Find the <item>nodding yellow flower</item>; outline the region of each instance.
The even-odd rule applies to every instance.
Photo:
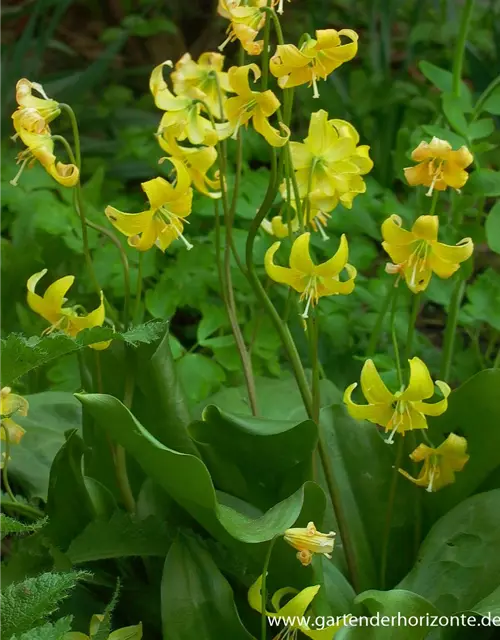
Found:
[[[409,288],[414,294],[426,289],[433,273],[442,278],[447,279],[459,269],[460,263],[468,259],[473,251],[473,243],[471,238],[463,238],[455,247],[438,242],[439,218],[435,215],[425,215],[418,218],[410,231],[404,230],[402,226],[402,220],[398,215],[393,215],[383,222],[381,230],[384,240],[382,245],[395,264],[387,264],[386,271],[390,273],[402,273]]]
[[[278,130],[271,126],[268,119],[279,109],[280,102],[270,89],[263,92],[251,90],[249,83],[249,73],[252,72],[256,81],[262,73],[256,64],[250,64],[239,67],[233,67],[229,69],[228,75],[231,88],[237,95],[227,99],[225,107],[228,120],[234,137],[236,137],[240,126],[245,125],[252,119],[253,128],[263,136],[270,145],[276,147],[281,147],[289,140],[290,130],[282,123],[279,124],[284,133],[283,137]]]
[[[281,88],[289,88],[308,83],[313,86],[313,97],[318,99],[319,95],[317,84],[318,80],[327,78],[333,71],[344,63],[352,59],[356,55],[358,36],[356,32],[350,29],[343,29],[339,31],[331,29],[317,30],[315,39],[307,35],[305,40],[300,49],[291,44],[278,45],[275,55],[270,59],[270,71],[276,77]],[[342,35],[349,41],[342,45]]]
[[[323,240],[328,240],[329,238],[325,230],[327,226],[331,211],[335,208],[338,203],[338,198],[334,196],[330,197],[324,196],[320,193],[312,193],[300,200],[301,212],[305,219],[306,228],[309,224],[315,232],[319,232]],[[274,217],[269,221],[265,218],[261,224],[264,230],[271,235],[281,239],[289,236],[289,227],[287,222],[283,220],[283,216],[279,215]],[[297,213],[290,222],[290,227],[292,232],[296,232],[300,225]],[[290,199],[290,206],[296,210],[297,204],[295,198]],[[286,187],[283,183],[281,190],[282,194],[286,199]]]
[[[415,462],[423,462],[423,466],[417,478],[414,478],[403,469],[399,469],[399,472],[418,486],[426,487],[427,492],[435,492],[447,485],[452,484],[455,480],[455,472],[461,471],[469,459],[469,455],[466,454],[467,447],[467,443],[466,439],[455,434],[451,433],[443,443],[436,448],[433,448],[422,443],[410,454],[410,458]]]
[[[312,562],[313,554],[322,554],[331,560],[334,547],[335,538],[336,534],[332,531],[327,534],[322,533],[317,530],[313,522],[309,522],[306,528],[292,528],[285,531],[284,536],[284,540],[294,548],[298,550],[297,557],[303,566],[307,566]]]
[[[353,199],[358,193],[362,193],[367,189],[362,176],[371,170],[373,163],[369,157],[369,147],[365,145],[358,146],[359,136],[354,127],[346,121],[333,119],[328,121],[328,113],[324,110],[319,110],[311,115],[308,134],[303,143],[291,142],[290,147],[293,164],[301,196],[305,197],[308,193],[314,193],[329,198],[335,197],[347,208],[351,208]]]
[[[267,0],[249,0],[245,3],[240,0],[219,0],[219,5],[218,9],[219,13],[230,20],[231,22],[226,31],[228,37],[218,48],[221,52],[229,42],[239,40],[242,46],[249,55],[261,55],[263,47],[263,40],[256,41],[255,39],[265,22],[265,14],[260,8],[267,6]]]
[[[322,296],[350,294],[354,288],[354,280],[357,274],[356,268],[347,263],[348,257],[348,244],[345,235],[341,236],[339,248],[333,257],[321,264],[315,266],[310,256],[309,249],[310,233],[306,232],[300,235],[293,243],[290,255],[290,269],[273,264],[273,258],[281,243],[276,241],[267,251],[265,257],[265,268],[269,277],[276,282],[288,285],[301,294],[301,300],[306,300],[306,306],[301,318],[307,318],[310,306],[315,305]],[[345,268],[348,279],[340,282],[339,275]]]
[[[60,184],[67,187],[75,186],[78,182],[79,178],[79,168],[73,164],[66,164],[59,162],[54,154],[54,142],[51,137],[48,127],[41,133],[34,133],[18,125],[17,121],[14,119],[17,134],[27,148],[18,154],[17,161],[21,166],[17,174],[10,182],[13,186],[17,186],[20,177],[26,165],[31,168],[37,159],[47,172]]]
[[[173,66],[169,60],[153,68],[150,79],[150,89],[155,101],[156,106],[166,112],[163,116],[160,123],[159,132],[168,127],[173,126],[178,127],[177,139],[181,141],[187,138],[193,145],[215,145],[218,141],[230,135],[231,131],[226,123],[213,123],[201,113],[205,106],[210,107],[204,100],[204,94],[199,88],[191,87],[190,91],[191,95],[183,96],[177,96],[172,93],[163,77],[163,66]]]
[[[280,619],[288,625],[275,636],[275,640],[296,640],[299,631],[306,636],[315,640],[330,640],[343,625],[343,620],[339,625],[325,627],[324,629],[312,629],[308,626],[306,612],[320,589],[321,585],[314,585],[299,591],[291,587],[285,587],[280,589],[273,594],[271,601],[274,611],[265,611],[265,615],[269,618]],[[248,602],[253,609],[262,614],[262,574],[250,588],[248,594]],[[281,603],[284,597],[294,595],[283,606]]]
[[[464,169],[473,162],[473,156],[465,145],[455,151],[449,143],[434,136],[429,144],[423,140],[412,153],[412,158],[418,165],[404,169],[406,179],[411,186],[421,185],[429,187],[426,195],[431,196],[434,189],[441,191],[449,187],[459,190],[467,182],[468,174]]]
[[[269,234],[281,239],[288,237],[289,231],[296,232],[299,228],[299,222],[297,216],[296,216],[290,220],[290,229],[287,221],[284,221],[282,215],[277,215],[270,220],[264,219],[261,224],[262,228]]]
[[[371,359],[366,360],[361,373],[361,389],[368,403],[367,405],[359,405],[354,403],[351,398],[353,390],[357,387],[357,382],[348,386],[344,394],[344,401],[351,416],[358,420],[367,420],[384,428],[386,432],[391,431],[386,443],[392,444],[395,432],[403,434],[408,430],[421,429],[427,429],[426,415],[437,416],[445,412],[448,406],[447,399],[451,390],[445,382],[437,380],[435,384],[444,397],[433,405],[422,401],[431,398],[434,394],[434,385],[427,368],[423,361],[416,357],[409,360],[410,370],[410,379],[407,387],[403,386],[395,393],[389,391],[379,375],[374,363]]]
[[[18,108],[13,115],[16,130],[21,127],[29,132],[41,134],[46,131],[46,126],[60,114],[60,108],[58,102],[49,98],[40,84],[32,82],[25,78],[21,78],[16,85],[16,100],[18,104]],[[41,98],[33,95],[33,90],[40,94]]]
[[[208,106],[212,114],[220,120],[224,120],[224,112],[223,107],[226,96],[226,92],[230,91],[227,73],[223,71],[224,56],[219,53],[205,52],[199,57],[196,63],[189,53],[184,54],[176,64],[171,76],[174,90],[177,95],[189,95],[195,90],[201,93],[201,98]]]
[[[75,277],[71,275],[63,277],[49,286],[42,297],[35,292],[36,285],[47,272],[47,268],[42,271],[34,274],[27,280],[27,302],[31,309],[46,320],[50,325],[43,334],[49,334],[56,330],[62,331],[68,335],[74,337],[84,329],[102,326],[105,319],[105,313],[103,295],[101,290],[100,297],[100,306],[86,315],[78,315],[79,305],[72,307],[64,307],[66,300],[65,295],[74,282]],[[94,349],[101,350],[109,346],[110,340],[89,345]]]
[[[125,213],[111,206],[106,207],[105,214],[114,226],[128,238],[128,244],[140,251],[147,251],[155,244],[164,252],[175,239],[181,239],[189,251],[193,247],[183,235],[185,219],[191,212],[193,194],[190,185],[190,177],[182,162],[175,158],[167,159],[175,166],[177,177],[175,187],[161,176],[140,184],[146,195],[150,205],[148,209],[139,213]]]
[[[0,439],[4,440],[8,439],[11,444],[18,444],[26,431],[11,417],[16,415],[23,416],[28,416],[29,405],[28,401],[23,397],[13,393],[10,387],[3,387],[0,392],[0,408],[1,420]]]

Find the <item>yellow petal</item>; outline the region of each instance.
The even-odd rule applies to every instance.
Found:
[[[86,328],[92,328],[98,326],[102,326],[105,318],[105,313],[103,292],[101,290],[100,295],[100,304],[96,309],[86,315],[78,316],[71,316],[70,319],[71,324],[75,327],[76,331],[78,332]]]
[[[429,172],[429,167],[427,163],[423,162],[412,167],[404,168],[404,174],[407,181],[410,186],[417,186],[419,185],[430,186],[432,180],[432,176]]]
[[[152,217],[149,223],[142,231],[139,235],[130,236],[128,240],[128,244],[140,251],[147,251],[152,248],[163,229],[167,226],[165,222],[161,220],[158,220]]]
[[[178,220],[174,220],[176,221],[171,224],[165,226],[165,227],[158,236],[156,242],[157,246],[164,252],[171,244],[175,240],[179,238],[183,231],[184,227],[182,223]]]
[[[434,384],[425,363],[419,357],[415,357],[409,360],[410,370],[410,378],[409,385],[401,395],[400,398],[403,400],[415,402],[432,397],[434,393]]]
[[[436,448],[436,453],[446,458],[447,462],[454,471],[459,471],[463,469],[470,456],[466,454],[467,446],[467,440],[464,438],[453,433],[450,433],[445,441]]]
[[[345,389],[343,400],[350,416],[357,420],[366,420],[384,427],[390,422],[393,412],[390,406],[384,405],[374,405],[370,404],[366,405],[358,405],[351,400],[352,393],[357,386],[357,383],[353,383]]]
[[[105,210],[105,214],[113,225],[121,232],[128,237],[131,237],[144,232],[146,228],[150,226],[154,214],[151,209],[138,213],[124,213],[111,206],[107,206]]]
[[[334,128],[338,133],[339,137],[349,137],[353,140],[356,145],[358,144],[360,139],[357,131],[353,125],[349,122],[344,120],[338,119],[330,119],[329,122]]]
[[[49,286],[43,298],[35,293],[35,288],[39,280],[48,272],[45,268],[44,270],[33,275],[28,279],[27,286],[28,290],[27,301],[31,309],[47,320],[50,324],[54,324],[60,319],[61,309],[65,301],[65,295],[74,282],[74,276],[66,276],[58,280]]]
[[[311,603],[320,589],[320,585],[316,585],[305,588],[301,591],[284,605],[278,612],[280,617],[300,617],[304,616]]]
[[[293,168],[296,170],[307,169],[311,166],[313,160],[313,156],[310,150],[305,144],[296,142],[290,142],[289,148],[291,152]]]
[[[149,86],[157,107],[164,110],[171,108],[171,103],[176,97],[169,91],[168,86],[163,77],[163,69],[164,65],[172,67],[172,61],[167,60],[154,68],[151,74]]]
[[[0,437],[1,440],[6,440],[6,434],[7,435],[11,444],[19,444],[22,438],[26,431],[20,425],[10,418],[2,418],[1,422]],[[7,413],[6,411],[3,413]]]
[[[339,248],[332,258],[321,264],[313,267],[315,275],[326,277],[336,277],[346,265],[348,258],[348,243],[345,234],[342,234],[340,241]]]
[[[251,607],[258,612],[262,614],[262,597],[261,593],[262,581],[263,576],[260,575],[250,588],[248,592],[248,602]],[[275,614],[266,611],[266,615],[273,617],[275,617]]]
[[[442,178],[445,183],[450,187],[455,189],[459,189],[463,187],[467,181],[469,176],[467,172],[460,168],[456,165],[450,162],[445,162],[442,173]]]
[[[433,245],[432,250],[432,255],[434,255],[441,260],[446,262],[458,264],[468,259],[472,255],[474,247],[473,242],[471,238],[463,238],[457,245],[453,246],[438,242]]]
[[[294,595],[298,593],[297,589],[290,587],[285,587],[276,591],[273,595],[271,601],[273,607],[276,612],[281,608],[281,601],[285,596],[290,595]]]
[[[274,265],[273,258],[281,243],[280,242],[276,242],[268,249],[265,255],[265,270],[269,277],[276,282],[290,286],[300,293],[304,291],[305,285],[300,273],[293,269],[282,267],[275,264]]]
[[[363,366],[360,379],[362,392],[369,404],[384,404],[390,406],[394,400],[394,396],[387,388],[385,384],[382,380],[372,359],[367,359]]]
[[[270,72],[276,77],[287,75],[294,69],[303,67],[309,64],[311,59],[298,50],[297,46],[290,44],[278,45],[275,55],[270,59]]]
[[[261,72],[258,66],[254,63],[250,64],[237,67],[235,66],[230,68],[228,72],[228,77],[231,88],[237,95],[242,96],[249,97],[253,94],[249,84],[249,73],[252,72],[254,77],[254,81],[257,81],[261,77]]]
[[[448,401],[447,399],[451,391],[449,385],[443,381],[437,380],[436,385],[441,391],[444,397],[440,401],[431,404],[420,401],[414,401],[413,404],[414,408],[425,415],[438,416],[445,412],[448,406]]]
[[[337,278],[325,279],[324,277],[322,281],[318,286],[318,297],[332,295],[348,295],[355,289],[355,279],[357,275],[357,271],[355,267],[346,263],[345,268],[348,278],[342,281]]]
[[[315,268],[315,266],[311,259],[309,250],[310,232],[306,232],[297,237],[293,244],[290,255],[290,266],[292,270],[308,275],[313,275]]]
[[[281,104],[277,97],[270,89],[266,91],[261,93],[254,98],[257,100],[258,109],[267,118],[274,114],[277,111]]]
[[[415,238],[426,240],[427,242],[431,243],[436,241],[438,236],[439,223],[439,219],[437,215],[424,215],[417,218],[412,228],[412,233]]]
[[[392,215],[384,221],[382,225],[381,230],[384,241],[390,245],[409,245],[415,241],[413,233],[402,228],[402,224],[403,222],[400,216],[396,215]],[[408,258],[412,251],[410,248]]]
[[[267,118],[260,112],[254,113],[252,122],[255,130],[262,135],[271,146],[276,147],[281,147],[286,144],[290,136],[290,131],[288,127],[282,123],[279,123],[284,135],[280,135],[280,131],[271,126]]]
[[[405,265],[403,272],[406,284],[413,293],[418,293],[425,290],[428,286],[432,276],[431,259],[423,261],[416,261],[413,263],[409,263]],[[390,254],[393,261],[396,252],[391,250]]]
[[[317,156],[321,156],[332,148],[336,144],[339,139],[339,135],[333,126],[328,121],[328,113],[323,109],[311,114],[310,124],[308,132],[308,136],[305,140],[305,143],[313,155]],[[353,146],[351,138],[344,138],[344,144]],[[343,157],[340,153],[337,157]]]
[[[174,197],[174,189],[168,181],[162,177],[157,177],[141,184],[142,189],[146,193],[151,209],[155,210],[159,209]]]

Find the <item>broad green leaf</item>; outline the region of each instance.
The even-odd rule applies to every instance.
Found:
[[[195,421],[190,427],[190,432],[197,443],[214,482],[218,488],[245,500],[262,509],[270,508],[274,504],[299,488],[311,475],[311,460],[317,441],[317,427],[311,420],[300,422],[249,417],[225,412],[210,404],[203,412],[202,421]]]
[[[356,421],[349,417],[343,407],[334,405],[322,411],[320,425],[327,448],[330,470],[347,529],[355,560],[358,590],[364,590],[378,586],[382,540],[385,534],[385,511],[390,489],[391,478],[396,454],[395,447],[386,444],[375,425]],[[410,568],[413,558],[414,502],[416,493],[415,488],[399,480],[397,487],[389,549],[398,548],[398,554],[391,554],[388,566],[387,585],[394,584]]]
[[[6,535],[29,533],[33,533],[39,530],[47,523],[47,519],[45,518],[32,523],[27,523],[21,522],[0,512],[1,534],[2,540]]]
[[[137,326],[123,333],[117,332],[108,327],[97,327],[83,330],[74,338],[62,333],[53,333],[42,337],[34,336],[28,338],[18,334],[10,334],[6,339],[2,339],[2,376],[3,384],[10,384],[23,375],[61,356],[76,352],[93,343],[111,340],[119,340],[134,346],[140,343],[151,343],[163,336],[167,325],[165,321],[155,321]]]
[[[331,615],[343,615],[347,613],[358,613],[359,607],[355,609],[354,603],[356,594],[348,580],[333,562],[328,561],[321,555],[318,559],[322,564],[325,596],[328,603]]]
[[[90,522],[85,529],[73,539],[66,553],[74,565],[106,559],[137,556],[152,556],[165,557],[173,537],[173,532],[169,529],[164,521],[154,517],[149,517],[144,520],[140,520],[118,510],[107,520],[100,519]]]
[[[65,640],[67,633],[71,631],[72,616],[66,617],[58,620],[54,623],[48,622],[46,624],[33,628],[19,636],[13,636],[13,640]]]
[[[466,294],[469,301],[462,310],[475,320],[481,322],[486,322],[499,332],[500,330],[500,274],[495,270],[488,268],[476,277],[473,283],[467,287]]]
[[[121,402],[114,397],[102,394],[77,394],[77,397],[93,416],[97,423],[112,439],[123,446],[129,455],[135,458],[145,473],[155,481],[213,535],[221,540],[231,542],[231,537],[243,542],[254,543],[267,541],[291,526],[305,512],[317,521],[321,521],[325,500],[322,490],[313,483],[309,482],[285,500],[276,505],[260,518],[252,519],[218,502],[210,474],[202,461],[194,456],[176,452],[163,445],[144,428]]]
[[[482,110],[495,115],[500,115],[500,86],[497,86],[496,88],[483,103]]]
[[[456,479],[454,483],[433,494],[425,494],[424,505],[433,520],[475,492],[494,470],[500,466],[500,394],[500,369],[481,371],[451,393],[447,411],[439,417],[429,419],[429,436],[436,446],[442,442],[450,432],[467,438],[469,459],[462,471],[456,473]],[[407,457],[401,466],[411,473],[410,461]]]
[[[468,193],[482,196],[493,197],[500,197],[500,171],[484,168],[486,169],[478,169],[471,174],[464,188],[464,193]]]
[[[253,636],[245,629],[238,615],[231,587],[219,570],[208,552],[194,539],[179,536],[170,549],[165,561],[161,586],[161,606],[163,633],[164,640],[212,640],[226,638],[233,640],[252,640]]]
[[[489,248],[500,255],[500,201],[498,201],[492,208],[488,214],[486,220],[485,228],[487,241]]]
[[[415,566],[398,586],[403,589],[415,592],[427,599],[446,614],[473,608],[474,604],[487,596],[498,586],[498,578],[500,574],[500,555],[497,551],[500,547],[500,488],[473,496],[458,505],[436,522],[422,544]]]
[[[468,124],[466,118],[465,118],[463,109],[460,103],[452,93],[445,92],[441,96],[443,112],[452,128],[460,135],[465,136],[468,128]]]
[[[47,392],[25,396],[29,403],[29,409],[28,416],[15,418],[26,431],[19,445],[13,448],[9,465],[9,475],[21,486],[28,497],[46,500],[47,494],[50,468],[55,456],[65,441],[64,432],[70,429],[79,428],[81,423],[81,408],[71,393],[60,392]]]
[[[176,371],[178,378],[185,393],[190,402],[194,404],[205,398],[215,391],[225,379],[225,374],[223,370],[213,359],[197,353],[188,353],[176,362]]]
[[[79,580],[89,575],[86,571],[64,573],[45,573],[40,575],[9,586],[1,594],[2,614],[2,636],[7,640],[11,638],[13,634],[19,635],[46,621],[47,617],[56,610],[60,602],[66,598]]]
[[[356,597],[355,602],[362,605],[367,609],[370,616],[379,616],[382,623],[382,618],[386,617],[386,624],[380,624],[373,626],[345,627],[335,636],[336,640],[424,640],[428,635],[431,625],[420,624],[413,626],[397,623],[399,616],[404,616],[407,620],[411,617],[419,618],[429,615],[431,619],[440,613],[428,600],[412,592],[400,589],[388,591],[382,591],[370,590],[362,593]]]
[[[453,90],[453,75],[451,72],[441,68],[429,62],[422,60],[418,65],[420,70],[428,80],[442,92],[447,93],[451,93]],[[461,105],[464,111],[468,112],[472,110],[472,102],[470,89],[468,87],[463,81],[461,81],[460,88],[460,99]]]
[[[202,318],[197,329],[197,341],[201,344],[214,333],[218,330],[227,326],[228,324],[227,314],[222,306],[208,305],[202,309]]]
[[[492,118],[484,118],[470,123],[467,130],[468,136],[471,140],[475,140],[483,138],[488,137],[493,133],[495,127],[494,122]]]
[[[49,523],[46,528],[47,535],[56,546],[64,551],[75,536],[79,534],[94,517],[94,510],[91,499],[85,485],[82,473],[82,459],[84,447],[83,441],[76,431],[67,432],[67,439],[55,457],[50,472],[46,512],[49,518]]]

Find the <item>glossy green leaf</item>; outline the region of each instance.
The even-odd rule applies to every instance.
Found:
[[[336,640],[423,640],[427,637],[432,625],[421,624],[413,625],[398,624],[398,616],[404,616],[407,620],[411,617],[421,618],[429,614],[431,622],[433,616],[439,615],[439,611],[426,599],[412,592],[400,589],[388,591],[378,591],[372,590],[361,593],[354,601],[362,606],[367,610],[369,616],[376,616],[380,621],[378,625],[368,626],[346,627],[335,636]],[[361,615],[367,615],[364,611]]]
[[[164,640],[214,640],[224,638],[235,640],[252,640],[253,636],[244,627],[239,617],[230,585],[220,572],[209,553],[195,540],[191,538],[179,537],[171,547],[165,561],[161,587],[161,609]]]
[[[487,242],[490,249],[500,255],[500,201],[498,201],[492,208],[487,215],[485,227]]]
[[[121,402],[114,397],[102,394],[77,395],[78,400],[86,407],[103,430],[115,441],[123,446],[129,455],[135,458],[146,474],[154,480],[177,502],[182,506],[215,537],[229,541],[234,538],[243,542],[254,543],[265,542],[294,524],[303,510],[310,514],[316,513],[315,519],[320,522],[325,504],[325,497],[322,491],[316,484],[308,482],[300,489],[271,509],[260,518],[252,519],[218,502],[210,474],[202,461],[194,456],[174,451],[163,445],[147,431]]]
[[[421,546],[415,566],[399,585],[399,588],[415,592],[426,598],[446,614],[473,608],[476,603],[489,594],[498,586],[498,578],[500,574],[500,555],[497,551],[500,547],[500,488],[468,498],[444,515],[432,528]]]
[[[213,405],[209,405],[204,411],[202,421],[195,421],[190,428],[190,432],[198,444],[216,486],[222,490],[246,500],[263,509],[269,508],[274,504],[296,490],[311,477],[311,462],[317,439],[317,426],[310,420],[297,423],[293,421],[273,420],[243,416],[223,411]]]

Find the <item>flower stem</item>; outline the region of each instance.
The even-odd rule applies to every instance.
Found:
[[[405,364],[410,358],[412,353],[414,336],[415,335],[416,323],[417,318],[420,308],[420,293],[412,295],[412,303],[407,335],[405,354]]]
[[[142,268],[142,260],[143,252],[139,252],[138,260],[137,275],[136,295],[133,316],[133,323],[139,322],[139,316],[142,294],[143,281]]]
[[[437,203],[439,196],[439,192],[436,188],[433,192],[430,210],[428,215],[434,215],[435,213]]]
[[[317,323],[319,314],[315,313],[310,315],[307,321],[307,330],[309,341],[310,354],[312,373],[312,419],[319,425],[320,401],[320,389],[319,385],[320,379],[318,357],[318,328]]]
[[[398,442],[395,462],[392,473],[387,505],[385,525],[381,551],[380,580],[380,589],[385,589],[388,554],[391,528],[394,509],[394,505],[399,474],[398,470],[401,466],[404,444],[404,440],[401,435]]]
[[[460,27],[455,49],[452,70],[452,90],[456,98],[460,98],[461,90],[461,82],[466,41],[471,17],[474,4],[474,0],[465,0],[462,11]]]
[[[450,303],[445,332],[443,346],[443,356],[440,376],[441,380],[447,382],[449,378],[451,369],[458,319],[458,315],[465,291],[466,283],[459,272]]]
[[[261,592],[261,640],[266,640],[267,632],[267,617],[266,613],[267,601],[267,575],[273,548],[278,536],[276,536],[271,539],[265,558],[262,575]]]
[[[486,101],[500,84],[500,73],[488,86],[483,92],[478,99],[474,107],[474,110],[472,116],[472,121],[476,120],[482,111],[483,106]]]
[[[395,323],[395,319],[397,308],[397,303],[399,290],[397,287],[394,295],[392,300],[391,321],[391,333],[395,359],[399,385],[402,387],[404,385],[404,381],[402,371],[400,355],[398,343]]]
[[[2,471],[2,477],[3,483],[7,493],[13,502],[17,503],[18,502],[11,488],[8,476],[8,467],[10,456],[10,435],[8,429],[3,425],[1,425],[1,429],[3,429],[4,435],[5,449],[5,453],[3,466]]]
[[[397,287],[391,282],[388,286],[384,297],[373,329],[369,341],[365,357],[370,358],[375,354],[377,346],[383,326],[385,317],[389,309],[391,302],[397,291]]]
[[[269,70],[269,43],[270,37],[271,17],[269,12],[266,12],[266,18],[264,27],[263,38],[263,45],[261,67],[262,71],[261,84],[261,90],[265,92],[268,88]],[[268,6],[271,7],[272,5],[272,0],[268,0]]]

